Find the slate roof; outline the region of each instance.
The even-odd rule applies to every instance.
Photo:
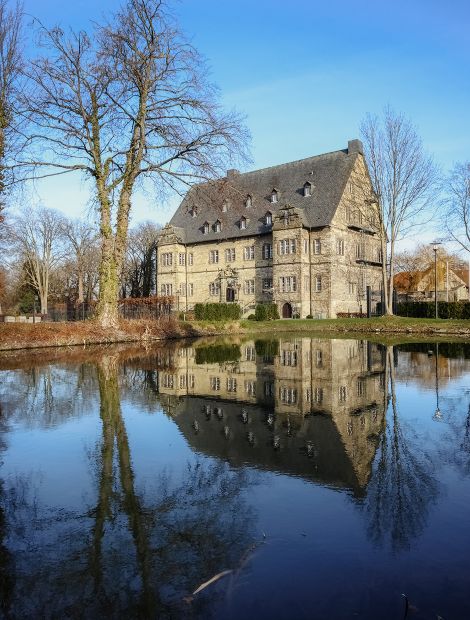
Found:
[[[341,150],[246,173],[229,172],[228,176],[218,180],[196,185],[186,195],[170,222],[184,243],[194,243],[249,236],[266,233],[271,230],[271,226],[265,224],[265,217],[268,211],[274,216],[287,204],[300,210],[306,227],[324,227],[331,223],[344,189],[357,157],[362,151],[362,144],[357,140],[348,142],[348,149]],[[304,184],[309,181],[312,185],[310,196],[304,196]],[[278,191],[278,203],[271,203],[271,194],[274,188]],[[221,232],[215,232],[214,225],[218,219],[222,223]],[[240,229],[240,220],[244,216],[247,220],[245,229]],[[203,234],[203,228],[205,222],[209,223],[209,233]],[[252,200],[252,207],[246,208],[246,202],[248,195]],[[193,207],[197,207],[197,216],[193,218],[190,212]],[[224,212],[224,202],[227,208]]]

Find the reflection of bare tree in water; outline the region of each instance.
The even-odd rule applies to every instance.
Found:
[[[59,509],[38,508],[32,500],[34,481],[30,481],[20,502],[11,496],[7,516],[18,536],[13,543],[16,561],[14,603],[15,617],[30,617],[35,614],[50,617],[131,617],[160,618],[190,615],[203,602],[195,600],[190,608],[182,599],[203,582],[222,570],[236,567],[252,540],[253,515],[241,496],[249,481],[244,471],[231,471],[225,463],[207,464],[201,461],[188,466],[181,482],[175,482],[168,473],[148,477],[155,488],[137,491],[128,437],[121,409],[118,362],[114,357],[105,355],[97,365],[102,434],[96,466],[98,487],[97,501],[92,511],[78,514]],[[24,549],[23,540],[28,541],[28,550]]]
[[[470,393],[466,390],[456,398],[452,398],[443,399],[444,403],[443,408],[444,412],[443,421],[445,425],[446,431],[441,438],[439,449],[439,457],[443,463],[451,463],[464,476],[470,476]]]
[[[395,372],[393,354],[393,347],[387,347],[386,374],[390,391],[386,396],[391,405],[385,429],[379,443],[379,456],[368,489],[365,506],[369,517],[369,535],[374,542],[381,543],[388,541],[395,550],[408,547],[411,541],[420,534],[425,524],[430,503],[435,500],[437,493],[437,483],[433,473],[433,466],[428,454],[423,452],[410,427],[404,427],[400,419],[396,397]]]
[[[0,617],[8,617],[12,596],[13,583],[12,572],[12,557],[4,542],[7,534],[7,526],[3,506],[3,482],[0,478]],[[5,429],[5,425],[0,405],[0,466],[1,464],[1,455],[4,449],[3,436]]]

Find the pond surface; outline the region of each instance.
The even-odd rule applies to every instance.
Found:
[[[20,357],[0,356],[0,618],[221,618],[225,619],[400,618],[470,618],[470,344],[425,343],[386,347],[363,340],[292,337],[180,342],[153,348],[104,348],[30,353]]]

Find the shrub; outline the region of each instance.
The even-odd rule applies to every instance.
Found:
[[[310,314],[306,316],[306,319],[313,319],[313,315]]]
[[[218,363],[229,362],[237,362],[241,357],[240,345],[230,344],[221,344],[219,345],[202,346],[195,349],[195,360],[196,364]]]
[[[249,319],[247,320],[253,320],[251,321],[257,320],[255,314],[250,314],[247,318]]]
[[[197,303],[194,308],[194,312],[196,320],[210,320],[214,321],[237,320],[241,318],[241,309],[238,304],[224,303]]]
[[[259,304],[256,306],[255,313],[256,320],[259,321],[272,320],[279,319],[279,314],[278,309],[276,304],[272,303],[268,303],[264,304]]]

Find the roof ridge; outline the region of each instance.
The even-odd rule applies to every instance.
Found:
[[[244,172],[240,172],[237,176],[252,174],[269,170],[274,168],[285,167],[298,164],[309,160],[327,156],[332,155],[339,153],[343,153],[348,154],[347,149],[339,149],[337,150],[328,152],[303,158],[289,162],[282,163],[273,165]],[[218,179],[221,180],[226,177],[222,177]]]

